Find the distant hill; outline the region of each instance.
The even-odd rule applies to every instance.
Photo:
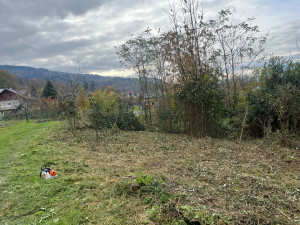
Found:
[[[50,80],[54,82],[60,82],[64,84],[69,86],[78,82],[84,86],[85,83],[90,88],[93,81],[95,86],[96,87],[101,88],[107,86],[111,86],[118,89],[122,92],[132,91],[139,94],[140,87],[139,89],[138,79],[134,78],[110,77],[97,75],[87,74],[75,74],[63,72],[51,71],[47,69],[41,68],[36,68],[23,66],[0,65],[0,69],[3,69],[16,76],[26,81],[27,79],[32,78],[37,78],[43,80]]]

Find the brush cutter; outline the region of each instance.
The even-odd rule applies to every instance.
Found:
[[[41,166],[40,177],[40,178],[47,179],[52,179],[56,178],[57,174],[55,170],[53,170],[50,166],[46,165],[42,167]]]

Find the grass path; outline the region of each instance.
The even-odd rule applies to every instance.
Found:
[[[47,181],[39,179],[39,170],[42,165],[47,164],[54,164],[57,157],[55,150],[49,145],[44,145],[48,135],[56,129],[58,122],[38,123],[23,123],[15,125],[0,127],[0,162],[1,166],[0,173],[1,178],[0,191],[1,195],[0,202],[0,224],[35,224],[42,223],[52,217],[51,223],[56,221],[54,217],[56,213],[52,207],[51,201],[54,194],[62,189],[64,184],[53,181]],[[72,214],[72,207],[70,207],[70,213],[66,213],[65,219],[61,222],[66,222],[71,225],[74,218],[76,222],[77,214],[73,219],[73,215],[68,220],[68,215]]]
[[[20,151],[24,151],[32,143],[36,141],[42,137],[49,128],[53,127],[54,123],[43,124],[25,123],[20,124],[8,126],[0,127],[0,166],[1,164],[0,171],[0,181],[2,180],[0,188],[4,188],[4,181],[8,174],[8,168],[14,166],[15,159],[20,153]]]
[[[32,123],[22,123],[8,126],[0,127],[0,194],[1,192],[0,204],[2,211],[0,211],[0,221],[9,224],[14,222],[10,220],[6,220],[5,215],[14,212],[25,211],[31,207],[34,203],[30,195],[22,195],[26,190],[30,192],[30,187],[28,187],[28,181],[33,180],[37,183],[39,170],[38,171],[37,162],[45,160],[41,158],[32,156],[40,150],[35,146],[39,141],[43,139],[47,132],[57,126],[57,122],[52,122],[50,123],[42,123],[38,124]],[[16,215],[11,215],[11,218],[16,218],[20,215],[14,214]],[[17,220],[15,224],[18,224]]]

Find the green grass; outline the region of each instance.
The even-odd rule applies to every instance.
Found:
[[[70,185],[67,189],[63,180],[54,180],[48,181],[39,179],[39,168],[45,164],[52,164],[54,167],[61,153],[57,152],[54,146],[48,145],[44,145],[44,141],[47,137],[49,131],[53,131],[58,124],[57,122],[50,122],[37,124],[33,123],[23,123],[0,128],[1,135],[0,138],[1,153],[0,160],[1,168],[0,172],[1,180],[1,198],[0,202],[1,208],[0,220],[2,224],[30,224],[48,222],[58,222],[60,217],[61,213],[65,213],[64,217],[61,221],[63,225],[65,221],[70,224],[75,222],[84,220],[82,213],[77,208],[76,202],[70,206],[65,205],[68,201],[59,203],[65,206],[65,210],[61,206],[62,212],[56,211],[58,202],[55,200],[63,201],[67,195],[71,195],[76,192],[76,189]]]
[[[0,224],[84,224],[88,223],[105,224],[120,224],[126,221],[137,224],[136,219],[131,217],[120,210],[125,202],[121,199],[112,199],[112,192],[111,188],[104,185],[110,185],[109,178],[101,167],[97,168],[97,172],[93,174],[88,174],[89,166],[84,163],[84,159],[74,147],[78,143],[71,139],[65,139],[68,134],[64,134],[60,127],[59,122],[49,122],[40,124],[30,123],[23,123],[0,128],[0,144],[1,148],[0,153],[0,162],[1,166],[0,173],[1,178],[0,189],[1,196],[0,201]],[[44,180],[39,178],[40,167],[46,164],[50,164],[58,173],[57,179],[51,180]],[[63,137],[60,137],[62,132]]]
[[[0,127],[0,224],[184,224],[186,218],[201,218],[209,223],[222,224],[218,218],[230,224],[298,224],[300,217],[300,186],[299,149],[282,148],[271,142],[262,140],[239,142],[223,140],[189,138],[185,136],[146,132],[124,132],[113,130],[103,133],[100,141],[95,143],[95,133],[89,129],[78,131],[76,138],[66,131],[65,124],[60,122],[32,123],[25,123]],[[59,173],[56,180],[44,180],[39,178],[40,167],[48,163]],[[139,185],[138,190],[133,190],[134,185]]]

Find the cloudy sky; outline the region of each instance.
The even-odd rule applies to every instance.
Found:
[[[0,0],[0,65],[22,65],[36,67],[65,72],[71,68],[74,68],[74,64],[79,64],[83,73],[94,73],[112,76],[127,76],[128,72],[122,72],[115,51],[114,46],[122,44],[129,38],[129,34],[140,34],[148,27],[166,29],[168,19],[163,10],[168,8],[168,0],[35,0]],[[296,37],[300,38],[300,0],[205,0],[203,4],[206,18],[212,18],[222,9],[233,7],[237,9],[237,18],[244,19],[251,17],[256,17],[255,24],[259,26],[262,32],[270,32],[267,49],[268,53],[276,55],[292,55],[297,58]]]

